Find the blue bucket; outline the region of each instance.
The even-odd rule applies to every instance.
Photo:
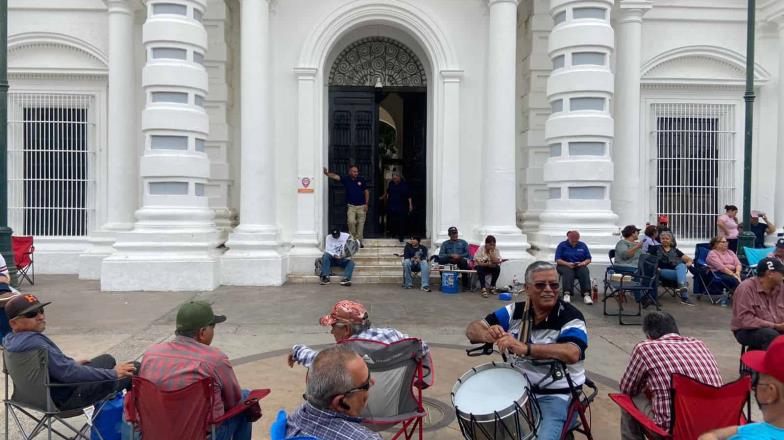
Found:
[[[455,294],[459,293],[459,274],[456,272],[451,272],[445,271],[441,273],[441,289],[442,293],[451,294]]]

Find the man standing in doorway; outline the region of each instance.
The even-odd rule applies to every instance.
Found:
[[[347,212],[347,222],[350,235],[360,242],[360,246],[364,248],[363,239],[364,225],[368,209],[369,197],[369,192],[364,178],[359,176],[359,171],[357,165],[350,165],[348,171],[348,175],[344,176],[331,172],[325,167],[322,172],[329,178],[340,182],[344,187],[346,192]]]

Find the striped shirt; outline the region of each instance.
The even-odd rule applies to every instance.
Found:
[[[7,264],[3,256],[0,253],[0,275],[2,275],[8,277],[9,275]]]
[[[207,377],[213,378],[214,384],[214,397],[213,418],[221,417],[226,410],[230,409],[239,403],[241,399],[241,390],[235,374],[227,356],[217,348],[200,343],[190,337],[176,336],[174,340],[169,342],[153,345],[145,352],[142,361],[139,376],[152,382],[165,391],[178,390]]]
[[[356,335],[352,335],[350,339],[359,339],[370,340],[380,342],[387,344],[391,344],[398,341],[410,338],[407,334],[402,333],[395,329],[389,328],[370,328]],[[291,350],[294,360],[298,363],[309,369],[319,352],[305,345],[294,345]],[[426,343],[422,342],[423,348],[426,355],[430,352]]]
[[[580,386],[585,382],[585,372],[583,362],[588,344],[587,328],[582,313],[572,305],[559,300],[544,320],[532,326],[528,342],[535,344],[572,343],[580,349],[580,359],[577,363],[567,365],[567,370],[575,385]],[[553,391],[560,397],[568,399],[568,384],[565,378],[554,381],[550,378],[550,366],[533,365],[527,358],[516,357],[514,362],[516,366],[525,372],[531,384],[543,390]],[[517,338],[521,327],[525,302],[517,302],[501,308],[485,317],[485,321],[489,326],[498,325]]]
[[[642,341],[634,347],[629,364],[621,380],[620,389],[622,393],[632,396],[637,395],[644,391],[651,399],[655,423],[666,430],[670,430],[671,418],[671,375],[676,372],[707,385],[719,387],[723,384],[715,358],[702,341],[694,338],[684,337],[672,332],[655,340]]]
[[[329,410],[322,410],[306,402],[287,418],[287,438],[298,436],[312,436],[322,440],[383,440],[380,435],[364,427],[361,423],[362,419],[352,417]]]

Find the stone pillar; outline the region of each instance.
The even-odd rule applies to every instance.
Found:
[[[270,72],[269,9],[268,0],[241,0],[241,22],[240,26],[241,50],[240,86],[241,90],[241,115],[240,224],[230,235],[226,245],[229,249],[222,259],[222,279],[225,284],[236,285],[281,285],[286,280],[287,262],[279,252],[279,231],[276,221],[276,198],[275,157],[271,131],[273,127],[270,96]]]
[[[619,225],[635,224],[639,227],[645,223],[646,217],[641,195],[646,189],[639,178],[642,172],[640,161],[641,138],[640,101],[640,74],[642,31],[642,17],[653,6],[649,0],[623,0],[619,6],[617,59],[616,63],[615,136],[613,153],[615,184],[612,188],[612,207],[619,217]]]
[[[779,36],[779,64],[778,89],[779,93],[778,100],[778,142],[776,166],[775,204],[775,211],[772,219],[776,224],[779,230],[784,222],[784,171],[784,137],[784,15],[777,20]]]
[[[490,13],[487,64],[487,95],[484,148],[481,187],[481,227],[476,231],[479,239],[483,239],[485,235],[491,234],[496,237],[498,245],[506,259],[531,259],[526,251],[529,247],[524,234],[517,226],[516,215],[516,173],[515,169],[516,113],[516,82],[517,0],[489,0]]]
[[[137,131],[136,93],[137,89],[134,59],[134,15],[139,3],[131,0],[106,0],[108,17],[108,55],[109,59],[108,74],[107,145],[107,173],[109,177],[106,182],[106,220],[99,230],[89,236],[89,249],[79,257],[79,279],[99,279],[101,272],[101,261],[114,252],[113,245],[118,232],[132,230],[134,221],[134,212],[138,206],[138,158],[136,145]]]
[[[614,91],[614,76],[610,69],[610,61],[614,48],[614,33],[609,21],[613,0],[551,0],[551,14],[555,24],[549,37],[549,52],[554,68],[547,82],[547,96],[551,106],[551,114],[546,123],[545,138],[550,148],[550,156],[545,164],[543,175],[549,193],[545,209],[540,216],[540,225],[532,240],[541,250],[543,259],[551,257],[557,244],[565,239],[565,233],[571,229],[580,230],[583,240],[589,245],[596,260],[607,260],[607,252],[618,240],[617,216],[611,211],[610,190],[614,174],[611,152],[614,132],[614,124],[610,109]]]
[[[147,60],[142,73],[142,85],[146,101],[141,124],[144,141],[144,151],[140,164],[140,173],[143,190],[142,206],[135,214],[137,220],[132,231],[119,233],[114,246],[117,252],[103,261],[101,277],[102,290],[211,290],[219,285],[218,232],[214,223],[214,212],[209,208],[205,190],[210,174],[210,160],[202,148],[209,133],[209,120],[203,104],[208,90],[207,72],[200,61],[207,49],[207,33],[201,21],[207,0],[172,0],[162,3],[152,0],[145,0],[147,20],[143,28],[143,39]]]
[[[443,91],[443,101],[444,114],[442,147],[436,152],[440,157],[435,157],[435,163],[442,165],[435,168],[440,184],[440,197],[436,197],[439,213],[434,234],[435,242],[439,244],[448,238],[447,231],[450,226],[460,226],[461,211],[461,183],[458,173],[452,172],[445,172],[445,170],[459,170],[461,157],[460,127],[461,83],[463,75],[463,70],[441,70],[441,76]]]

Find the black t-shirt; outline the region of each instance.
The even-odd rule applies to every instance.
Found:
[[[658,267],[662,269],[674,269],[678,264],[683,263],[682,257],[685,255],[677,248],[671,247],[669,251],[665,251],[664,246],[658,246]]]
[[[764,243],[766,232],[768,225],[764,223],[759,222],[755,225],[751,225],[750,229],[755,235],[755,248],[764,248]]]

